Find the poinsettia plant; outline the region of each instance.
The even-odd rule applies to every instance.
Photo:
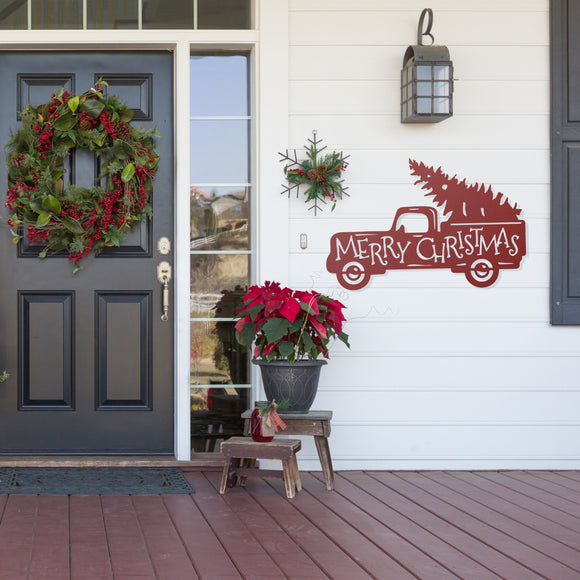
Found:
[[[342,329],[345,318],[343,314],[344,305],[338,301],[314,291],[291,290],[275,282],[266,282],[264,286],[256,285],[251,287],[243,298],[243,304],[235,314],[239,319],[235,326],[237,339],[240,344],[250,346],[255,342],[253,357],[268,361],[283,360],[290,362],[307,359],[314,360],[321,355],[325,358],[329,358],[328,346],[331,339],[338,339],[349,347],[348,336]]]

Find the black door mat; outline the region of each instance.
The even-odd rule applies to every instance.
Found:
[[[64,468],[60,467],[46,468],[19,468],[7,467],[0,469],[0,494],[82,495],[143,495],[166,494],[190,494],[196,492],[179,468]]]

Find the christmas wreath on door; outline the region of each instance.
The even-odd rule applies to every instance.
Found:
[[[75,266],[73,273],[77,273],[81,258],[106,246],[115,246],[151,212],[150,200],[153,190],[153,181],[159,162],[153,137],[160,137],[156,129],[146,129],[129,124],[133,112],[115,95],[103,96],[104,81],[100,80],[96,87],[74,97],[63,89],[53,94],[49,102],[35,107],[27,105],[21,113],[21,127],[5,146],[8,150],[8,188],[6,205],[12,213],[8,221],[15,244],[25,235],[32,244],[41,246],[39,257],[44,258],[49,253],[65,251]],[[93,187],[84,188],[65,183],[64,161],[74,149],[88,149],[96,154],[99,174]]]

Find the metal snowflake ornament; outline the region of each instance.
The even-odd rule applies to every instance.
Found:
[[[313,130],[313,139],[307,139],[310,144],[306,146],[306,160],[299,161],[296,149],[291,151],[287,149],[285,153],[279,153],[281,162],[286,162],[284,169],[288,185],[282,184],[283,190],[281,194],[288,194],[288,198],[294,190],[298,199],[300,192],[300,186],[305,185],[303,192],[306,197],[306,203],[312,202],[312,205],[307,209],[314,210],[315,216],[318,211],[323,211],[321,204],[326,205],[329,201],[332,202],[331,212],[335,208],[337,199],[342,199],[343,195],[350,196],[345,192],[348,188],[343,186],[342,172],[348,167],[346,160],[351,156],[335,151],[323,154],[326,146],[320,147],[322,140],[317,138],[317,131]]]

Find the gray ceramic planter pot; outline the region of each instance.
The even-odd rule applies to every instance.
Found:
[[[266,361],[258,360],[253,363],[260,366],[265,392],[269,402],[274,399],[278,402],[289,399],[289,407],[283,413],[303,413],[309,410],[315,398],[317,392],[321,367],[327,364],[327,360],[312,360],[298,361],[292,364],[286,361]]]

